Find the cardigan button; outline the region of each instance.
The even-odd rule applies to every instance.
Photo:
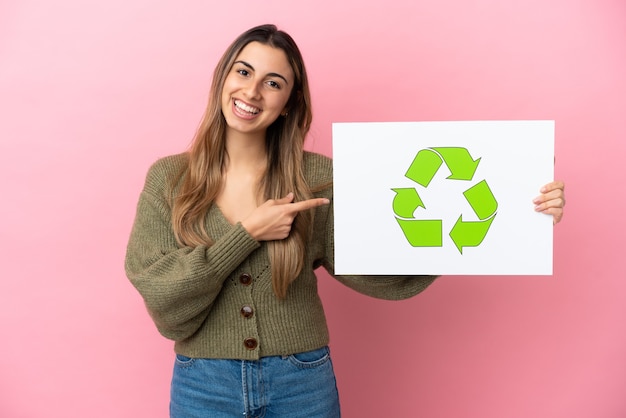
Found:
[[[253,350],[256,349],[258,345],[258,341],[254,338],[246,338],[243,343],[244,343],[245,348],[249,350]]]
[[[241,315],[245,318],[249,318],[253,316],[253,310],[250,306],[246,305],[244,305],[241,309],[240,311]]]
[[[252,277],[250,274],[244,273],[245,274],[241,274],[239,279],[240,283],[246,286],[250,285],[252,281]]]

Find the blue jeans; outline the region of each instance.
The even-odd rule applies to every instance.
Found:
[[[286,356],[271,356],[252,361],[248,360],[210,359],[190,358],[176,354],[171,390],[170,418],[192,418],[261,417],[265,418],[280,417],[332,418],[340,417],[339,401],[335,377],[328,347],[324,347],[313,351]]]

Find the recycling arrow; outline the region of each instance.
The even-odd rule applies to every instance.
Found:
[[[452,174],[447,179],[466,180],[472,180],[474,174],[478,166],[480,159],[474,160],[466,148],[456,147],[437,147],[420,150],[417,154],[406,173],[405,176],[424,187],[428,186],[441,165],[444,162]]]
[[[451,173],[446,179],[452,180],[471,181],[475,174],[481,158],[473,159],[468,150],[461,147],[434,147],[420,150],[417,154],[406,172],[405,177],[424,187],[427,188],[444,162]],[[485,238],[496,215],[498,204],[486,181],[482,180],[464,191],[463,194],[479,221],[463,220],[463,214],[461,214],[450,231],[449,235],[459,252],[463,255],[463,248],[479,246]],[[415,211],[420,207],[426,210],[426,206],[416,189],[412,188],[393,188],[395,194],[392,205],[398,223],[409,244],[415,247],[443,247],[443,221],[436,219],[414,219]]]
[[[461,214],[451,231],[450,236],[461,254],[464,247],[476,247],[483,241],[495,216],[497,208],[497,202],[486,181],[482,181],[468,189],[463,193],[467,201],[480,221],[463,221]]]
[[[463,247],[475,247],[481,244],[484,239],[495,216],[483,221],[463,221],[463,217],[461,214],[451,231],[450,236],[461,254],[463,253]]]
[[[406,173],[405,176],[410,179],[423,186],[427,188],[429,184],[438,170],[442,163],[442,158],[436,153],[430,149],[426,149],[419,151]]]
[[[396,214],[397,215],[404,218],[412,218],[416,209],[419,207],[425,207],[417,191],[413,188],[396,188],[391,190],[396,192],[393,202],[393,209]]]
[[[454,147],[437,147],[439,148],[432,148],[440,154],[451,172],[451,174],[447,179],[468,180],[472,180],[474,174],[478,166],[480,159],[474,160],[466,148]]]
[[[497,202],[493,194],[486,181],[482,179],[482,181],[468,189],[463,193],[467,201],[470,205],[479,219],[483,220],[496,213],[497,207]]]
[[[442,233],[442,220],[426,220],[404,219],[396,218],[396,219],[409,243],[414,247],[441,247],[443,242]]]

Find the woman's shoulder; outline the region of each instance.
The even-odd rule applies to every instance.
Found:
[[[303,161],[305,176],[311,187],[315,187],[317,185],[324,184],[332,182],[333,172],[333,164],[332,159],[324,155],[308,151],[305,151]]]
[[[162,171],[160,172],[178,171],[183,168],[187,166],[189,159],[189,155],[186,151],[185,153],[181,153],[162,157],[156,160],[151,166],[149,171]]]
[[[145,189],[155,191],[162,191],[171,187],[181,177],[188,165],[188,153],[182,153],[159,158],[150,167],[146,176]]]

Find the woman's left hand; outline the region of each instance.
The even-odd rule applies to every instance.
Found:
[[[553,224],[556,224],[561,221],[565,205],[564,182],[560,181],[554,181],[542,187],[540,191],[541,195],[532,200],[535,205],[535,211],[547,214],[553,216]]]

